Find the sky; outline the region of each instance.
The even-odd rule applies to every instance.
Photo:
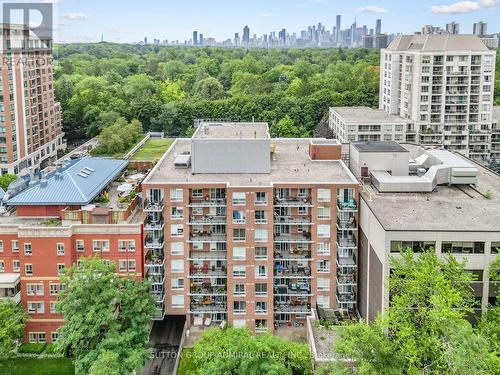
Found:
[[[244,0],[95,0],[37,0],[41,2],[55,2],[55,27],[54,36],[56,42],[98,42],[103,34],[105,41],[122,42],[137,42],[147,37],[150,42],[153,38],[183,41],[190,38],[194,29],[206,37],[215,37],[218,41],[233,37],[235,32],[242,34],[242,30],[245,25],[249,25],[251,36],[255,33],[259,35],[286,28],[289,33],[298,32],[320,22],[331,30],[337,14],[342,14],[342,28],[348,28],[355,18],[359,26],[365,24],[370,28],[375,27],[375,19],[382,18],[382,32],[393,33],[412,33],[420,29],[422,25],[429,24],[444,27],[447,22],[460,22],[460,33],[472,33],[472,22],[483,21],[488,22],[488,32],[500,32],[500,0],[470,0],[466,1],[440,0],[365,0]]]

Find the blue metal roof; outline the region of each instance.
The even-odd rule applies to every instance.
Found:
[[[111,182],[126,168],[128,161],[124,160],[85,157],[67,166],[63,166],[60,170],[47,176],[46,181],[40,180],[37,185],[30,187],[7,201],[7,205],[84,205],[89,203]]]
[[[4,192],[3,188],[0,187],[0,200],[4,198],[3,197],[5,196],[5,190]]]

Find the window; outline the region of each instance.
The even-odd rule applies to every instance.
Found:
[[[41,314],[45,313],[45,307],[44,302],[29,302],[27,303],[28,309],[28,313],[32,314],[39,313],[37,314]]]
[[[321,225],[317,225],[317,236],[323,238],[329,238],[330,236],[330,225],[326,225],[322,224]]]
[[[246,238],[245,233],[245,229],[241,228],[236,228],[238,229],[233,229],[233,241],[245,241]]]
[[[267,216],[265,211],[261,210],[256,210],[255,213],[255,223],[258,224],[267,224]]]
[[[233,308],[234,306],[234,314],[245,314],[246,312],[246,302],[244,301],[234,301]]]
[[[330,272],[330,261],[325,260],[321,260],[317,262],[317,266],[318,272],[326,273]]]
[[[233,224],[245,224],[246,222],[246,216],[245,211],[239,211],[235,210],[237,211],[233,211]]]
[[[100,251],[101,249],[101,241],[97,240],[93,240],[92,243],[93,251],[96,252]]]
[[[500,242],[492,242],[491,245],[491,253],[494,254],[499,254],[500,252]]]
[[[172,295],[171,302],[172,300],[172,308],[184,308],[184,296],[182,295]]]
[[[246,292],[245,291],[245,284],[235,284],[234,287],[234,293],[232,293],[236,296],[245,296]]]
[[[484,254],[484,242],[442,242],[442,253],[466,254]]]
[[[390,252],[393,253],[397,253],[402,250],[406,251],[408,249],[415,253],[419,253],[424,251],[428,251],[435,248],[435,242],[410,241],[391,241],[391,245]]]
[[[12,240],[11,242],[12,252],[19,252],[19,241],[17,240]]]
[[[257,265],[259,266],[255,266],[255,277],[259,278],[266,277],[267,277],[267,266],[263,265]]]
[[[171,272],[174,273],[184,273],[184,260],[171,260]]]
[[[4,248],[3,241],[0,241],[0,252],[3,252],[4,250]]]
[[[128,251],[130,252],[134,252],[136,248],[135,245],[135,240],[128,240]]]
[[[317,253],[318,255],[329,256],[330,254],[330,243],[317,243]]]
[[[50,283],[52,284],[49,284],[50,295],[57,295],[60,289],[60,285],[58,284]]]
[[[256,301],[255,304],[255,312],[258,314],[266,314],[267,312],[267,303],[264,301]]]
[[[27,256],[31,256],[32,254],[32,248],[31,243],[25,243],[24,246],[24,255]]]
[[[132,271],[130,272],[136,271],[136,260],[128,260],[128,271]]]
[[[255,241],[262,242],[267,242],[268,240],[268,230],[266,229],[255,229]]]
[[[233,322],[233,327],[236,328],[241,328],[246,326],[246,320],[242,319],[234,319]]]
[[[317,302],[318,306],[322,307],[323,308],[328,308],[330,307],[329,296],[318,295],[317,298]]]
[[[267,284],[261,283],[256,283],[255,286],[255,295],[258,296],[267,296]]]
[[[125,252],[127,248],[127,244],[125,240],[119,240],[118,243],[118,250],[121,252]]]
[[[172,279],[172,289],[175,290],[180,290],[184,289],[184,279],[182,278],[176,278]]]
[[[173,202],[182,202],[183,200],[183,190],[181,189],[170,189],[170,201]]]
[[[51,335],[51,342],[53,343],[57,342],[58,336],[59,338],[59,333],[57,332],[52,332]]]
[[[61,275],[62,273],[65,268],[65,264],[60,263],[56,265],[58,266],[57,267],[58,275]]]
[[[298,216],[299,215],[308,215],[309,211],[309,208],[304,206],[299,206],[297,209]]]
[[[0,260],[0,272],[4,272],[5,270],[5,265],[3,260]]]
[[[233,266],[233,277],[239,277],[243,278],[246,277],[246,267],[244,266],[235,266],[237,265]]]
[[[184,253],[184,243],[182,242],[174,242],[176,243],[171,243],[171,254],[174,255],[183,255]]]
[[[79,252],[83,252],[84,250],[84,240],[76,240],[76,251]]]
[[[59,313],[57,311],[57,305],[56,301],[50,301],[50,312],[51,314],[55,314]]]
[[[102,251],[105,252],[109,252],[110,250],[110,244],[109,240],[103,240],[102,243]]]
[[[232,197],[233,197],[232,199],[233,205],[245,205],[246,203],[246,196],[245,192],[233,192]]]
[[[33,274],[33,268],[32,264],[25,264],[25,272],[26,276],[32,276]]]
[[[199,198],[203,197],[203,190],[201,189],[192,189],[191,196],[194,198]]]
[[[63,256],[65,253],[65,248],[64,243],[57,243],[56,246],[56,251],[58,256]]]
[[[265,260],[268,258],[267,251],[267,247],[256,247],[255,250],[255,259],[261,260]]]
[[[317,194],[318,192],[318,199],[317,197],[318,202],[330,202],[331,200],[331,190],[329,189],[318,189]]]
[[[256,192],[255,200],[255,204],[258,205],[266,205],[267,203],[267,193],[265,192]]]
[[[171,224],[171,236],[174,237],[179,237],[183,236],[183,224]]]
[[[26,285],[27,291],[27,295],[30,296],[34,296],[35,294],[35,288],[36,284],[28,284]]]
[[[182,219],[183,217],[183,208],[181,207],[171,207],[171,218],[174,219]]]
[[[13,260],[12,263],[13,272],[20,272],[20,261],[18,260]]]
[[[244,247],[233,247],[233,259],[236,260],[245,260],[246,258],[246,248]]]
[[[387,132],[392,132],[392,128],[393,129],[391,124],[388,124],[384,125],[384,131]],[[423,76],[422,78],[424,78]]]
[[[317,290],[320,291],[329,291],[330,289],[330,279],[326,278],[318,278],[317,281]]]
[[[330,219],[330,207],[318,207],[317,212],[317,218],[320,219]]]

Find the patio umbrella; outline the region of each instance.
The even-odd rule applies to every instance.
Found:
[[[133,186],[132,185],[128,183],[125,183],[117,187],[117,191],[120,193],[124,193],[129,192],[133,190]]]
[[[141,173],[137,173],[137,174],[132,175],[128,177],[129,179],[136,180],[143,180],[145,177],[145,175]]]

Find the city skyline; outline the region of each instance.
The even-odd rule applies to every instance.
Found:
[[[472,33],[472,23],[480,20],[488,23],[490,32],[500,32],[500,1],[492,0],[470,1],[475,6],[461,7],[460,3],[425,1],[404,4],[391,0],[372,2],[355,1],[348,3],[332,0],[298,0],[293,2],[281,0],[276,0],[271,3],[259,2],[255,4],[236,3],[224,0],[216,3],[206,3],[195,0],[189,3],[180,3],[171,1],[161,2],[152,1],[145,3],[111,0],[103,3],[92,0],[81,2],[66,0],[55,0],[55,41],[60,43],[81,42],[97,42],[101,40],[123,43],[133,43],[145,38],[184,42],[191,39],[193,29],[207,37],[212,37],[218,40],[233,38],[236,31],[242,34],[243,25],[248,25],[251,30],[251,37],[254,33],[260,35],[286,28],[287,31],[299,33],[304,27],[320,22],[329,29],[335,26],[337,13],[342,15],[342,28],[348,27],[356,17],[357,24],[375,26],[375,19],[382,19],[384,33],[413,33],[426,24],[435,24],[442,25],[454,21],[462,24],[461,33]]]

